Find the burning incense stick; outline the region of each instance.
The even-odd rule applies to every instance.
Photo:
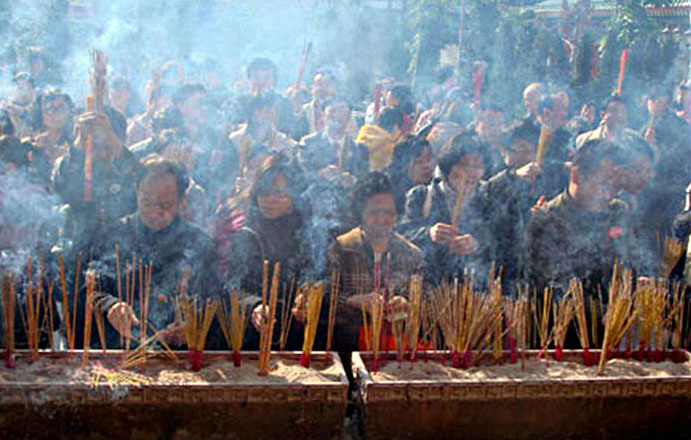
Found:
[[[418,275],[411,276],[408,300],[408,319],[406,325],[406,339],[410,352],[410,360],[415,361],[422,324],[423,282],[422,276]]]
[[[296,278],[295,273],[291,278],[290,286],[284,284],[283,289],[281,312],[281,323],[279,340],[280,342],[280,353],[283,353],[287,342],[292,321],[293,314],[292,313],[292,306],[294,299],[294,295]]]
[[[331,348],[333,337],[338,300],[340,283],[340,273],[337,269],[333,269],[331,275],[331,284],[329,302],[329,310],[327,327],[326,354],[328,358]]]
[[[465,177],[460,179],[456,188],[456,198],[452,218],[452,226],[458,226],[463,206],[465,201],[467,189],[467,183]]]
[[[569,286],[569,290],[567,294],[571,296],[574,306],[575,322],[578,336],[583,352],[584,364],[588,367],[593,365],[593,361],[589,349],[588,323],[586,313],[586,308],[585,299],[582,282],[576,279],[572,279]]]
[[[543,123],[541,126],[539,139],[535,162],[540,166],[542,166],[547,152],[548,151],[553,134]]]
[[[86,283],[85,306],[85,321],[83,345],[83,350],[82,367],[86,367],[88,365],[89,355],[89,349],[91,337],[91,328],[93,311],[95,287],[96,283],[95,278],[95,274],[92,270],[88,270],[86,274]]]
[[[14,283],[12,274],[8,272],[2,275],[2,303],[4,344],[5,348],[5,364],[7,368],[15,368],[14,358],[15,342],[14,336],[15,314],[15,298]]]
[[[533,312],[539,341],[540,350],[537,357],[543,357],[546,349],[550,341],[550,333],[549,324],[550,312],[552,308],[553,295],[553,291],[552,287],[545,287],[543,293],[542,302],[538,304],[538,299],[536,295]]]
[[[309,369],[312,350],[314,343],[318,326],[325,287],[323,282],[315,285],[309,285],[307,290],[308,294],[307,301],[307,310],[305,323],[304,336],[300,365]]]
[[[268,299],[268,304],[264,299],[261,308],[268,307],[268,317],[263,321],[260,332],[260,339],[259,368],[259,375],[265,375],[269,373],[270,369],[271,343],[272,344],[274,325],[280,281],[280,274],[281,266],[278,261],[274,266],[274,268],[270,291]],[[268,269],[265,273],[265,280],[268,276]],[[265,269],[269,263],[265,261]]]
[[[218,317],[223,334],[232,351],[232,357],[235,367],[241,367],[241,351],[243,339],[247,323],[247,313],[245,307],[245,297],[240,301],[241,294],[237,291],[233,291],[228,294],[229,301],[222,304],[217,310]]]
[[[627,62],[629,51],[628,49],[623,49],[621,55],[620,62],[620,66],[616,92],[617,95],[620,96],[622,95],[623,80],[624,80]]]
[[[686,354],[681,350],[682,342],[682,336],[684,328],[684,313],[686,306],[686,298],[684,294],[684,290],[681,282],[676,282],[673,287],[673,301],[669,313],[670,326],[673,327],[672,340],[672,360],[675,362],[684,362],[686,359]]]
[[[38,359],[38,348],[40,336],[40,331],[39,318],[41,306],[41,289],[35,288],[33,282],[32,260],[30,256],[27,260],[27,282],[25,290],[26,306],[26,315],[25,313],[27,341],[30,352],[30,358],[33,362]]]

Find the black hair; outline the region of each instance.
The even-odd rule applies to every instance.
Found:
[[[352,191],[351,201],[352,205],[352,211],[359,221],[362,217],[362,213],[367,202],[372,196],[383,193],[388,193],[393,196],[394,190],[391,180],[387,174],[378,171],[374,171],[368,173],[357,181]]]
[[[519,140],[524,140],[536,145],[539,143],[540,130],[536,125],[529,121],[521,121],[511,125],[505,132],[503,138],[505,140],[504,144],[507,149],[512,150],[513,143]]]
[[[173,95],[173,104],[176,105],[182,103],[186,101],[192,96],[198,93],[207,93],[205,88],[202,84],[196,83],[194,84],[188,84],[178,87]]]
[[[618,103],[625,106],[626,105],[624,101],[621,96],[615,93],[615,94],[610,95],[605,101],[602,108],[604,112],[605,111],[606,111],[608,106],[613,103]]]
[[[395,126],[401,129],[405,123],[404,114],[399,107],[385,107],[380,113],[379,120],[377,125],[390,133],[392,133]]]
[[[258,57],[252,60],[247,67],[247,74],[248,78],[254,73],[258,71],[268,70],[272,71],[274,76],[274,80],[277,80],[277,68],[275,64],[271,60],[267,58]]]
[[[183,166],[173,159],[167,158],[158,154],[153,153],[146,156],[139,161],[143,169],[137,175],[135,186],[137,189],[145,179],[149,177],[157,179],[167,175],[172,176],[175,180],[178,197],[183,197],[189,185],[189,178],[186,171]]]
[[[5,135],[15,135],[15,129],[8,111],[3,108],[0,112],[0,134]]]
[[[425,138],[418,136],[407,135],[396,144],[393,150],[392,161],[390,167],[391,172],[389,174],[393,177],[394,174],[402,173],[406,174],[411,162],[419,157],[423,153],[425,149],[431,149],[429,142]]]
[[[488,163],[486,150],[477,136],[473,133],[468,131],[457,134],[447,141],[438,153],[437,160],[439,168],[444,178],[447,178],[452,168],[460,162],[463,157],[470,155],[476,155],[481,156],[486,164]]]
[[[15,84],[19,82],[20,81],[25,81],[29,83],[33,88],[35,85],[34,79],[30,73],[25,71],[22,71],[17,73],[13,76],[12,81]]]
[[[267,192],[270,188],[275,178],[280,175],[286,178],[288,185],[288,191],[289,195],[294,202],[298,199],[301,192],[303,181],[303,174],[301,169],[297,163],[281,153],[273,153],[263,162],[261,171],[257,175],[251,187],[249,195],[250,204],[257,207],[257,197]]]
[[[436,80],[438,84],[442,84],[449,78],[454,75],[454,68],[451,66],[445,66],[441,68],[440,68],[437,74]]]
[[[402,84],[395,84],[389,91],[392,97],[399,100],[399,104],[398,106],[404,114],[410,114],[414,112],[415,108],[414,101],[414,97],[411,89],[409,86]]]
[[[590,176],[598,170],[603,160],[608,159],[612,160],[616,166],[625,165],[628,161],[628,154],[620,147],[614,143],[607,140],[594,139],[588,141],[579,149],[575,153],[573,159],[573,166],[578,168],[580,176]]]
[[[56,88],[48,88],[39,95],[32,106],[32,127],[34,131],[39,132],[45,129],[43,118],[43,111],[45,106],[49,103],[60,98],[64,99],[68,107],[69,116],[66,122],[66,125],[61,136],[66,139],[70,139],[72,132],[72,116],[74,112],[74,105],[70,96]]]
[[[349,111],[352,110],[352,106],[345,96],[338,95],[333,95],[325,100],[323,106],[323,107],[325,111],[327,107],[342,103],[347,105]]]
[[[0,162],[4,163],[14,163],[20,166],[26,165],[29,161],[28,159],[29,147],[14,136],[10,135],[2,135],[0,138]],[[4,169],[0,169],[0,173],[4,173]]]

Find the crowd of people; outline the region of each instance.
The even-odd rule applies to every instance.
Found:
[[[148,325],[170,344],[179,341],[182,330],[173,305],[179,293],[224,299],[230,290],[243,291],[251,318],[244,344],[256,350],[259,327],[268,314],[261,301],[264,262],[281,263],[280,281],[285,286],[324,281],[339,273],[337,328],[334,345],[340,351],[357,350],[361,310],[385,297],[392,314],[405,309],[410,275],[421,274],[427,287],[471,275],[481,290],[492,267],[500,268],[504,295],[516,295],[517,286],[527,283],[538,291],[550,285],[558,298],[573,277],[583,280],[587,295],[605,293],[615,260],[630,266],[639,277],[664,277],[691,282],[687,243],[691,228],[689,193],[691,149],[688,84],[670,88],[653,84],[647,92],[647,116],[641,108],[629,108],[619,95],[574,109],[568,89],[533,82],[522,90],[526,113],[518,118],[500,102],[476,101],[455,83],[453,74],[440,75],[439,85],[416,96],[410,86],[381,80],[373,102],[349,103],[337,74],[325,68],[313,72],[305,89],[276,90],[277,66],[268,59],[256,58],[247,65],[245,89],[231,92],[222,85],[170,80],[173,62],[148,83],[145,101],[125,78],[111,77],[104,111],[88,111],[51,84],[50,76],[19,72],[14,75],[14,92],[2,102],[0,152],[0,243],[2,271],[14,271],[20,297],[27,257],[43,258],[47,279],[57,280],[58,258],[64,258],[71,301],[82,306],[84,284],[73,286],[82,271],[95,270],[99,276],[98,311],[106,318],[109,346],[115,349],[140,315],[137,297],[130,305],[116,294],[120,276],[133,258],[153,264]],[[299,295],[289,307],[298,322],[304,318],[305,298]],[[61,332],[65,305],[56,304],[55,332]],[[208,346],[223,349],[225,342],[212,328]],[[671,239],[684,251],[666,255]],[[648,120],[643,127],[630,126],[629,120]],[[301,342],[298,334],[290,344],[299,349]]]

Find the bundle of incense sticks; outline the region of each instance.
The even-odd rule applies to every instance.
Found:
[[[150,299],[153,264],[143,265],[140,260],[139,267],[139,308],[140,314],[139,318],[140,326],[140,343],[145,343],[147,332],[148,314]]]
[[[459,222],[465,200],[468,190],[468,183],[465,176],[460,179],[456,188],[456,196],[452,218],[452,225],[457,226]]]
[[[32,261],[31,256],[27,260],[27,283],[25,287],[24,295],[26,299],[26,313],[20,308],[22,318],[30,352],[30,358],[33,362],[38,359],[39,355],[38,351],[40,335],[40,324],[39,320],[41,310],[42,294],[42,288],[40,284],[42,281],[39,273],[38,285],[34,286],[33,276]]]
[[[576,279],[571,279],[569,286],[568,295],[572,298],[574,309],[575,323],[579,340],[583,350],[583,357],[585,366],[590,366],[594,365],[592,357],[589,351],[588,321],[587,319],[585,297],[582,282]]]
[[[674,283],[672,290],[673,293],[672,304],[669,310],[669,324],[672,329],[672,361],[679,363],[686,361],[686,356],[681,348],[682,342],[682,336],[684,328],[684,313],[686,304],[686,300],[682,283],[678,281]]]
[[[326,355],[328,360],[330,354],[334,331],[337,310],[340,285],[340,273],[337,269],[333,269],[331,275],[331,284],[329,300],[329,310],[327,326]]]
[[[222,331],[226,341],[231,348],[233,362],[235,367],[241,367],[241,351],[243,339],[247,323],[247,313],[245,307],[245,299],[244,295],[240,298],[241,294],[237,291],[233,291],[228,294],[229,301],[222,304],[217,311],[218,317]]]
[[[489,295],[493,297],[497,303],[499,307],[502,311],[504,306],[503,299],[501,281],[501,267],[495,276],[495,266],[493,262],[490,270],[488,279],[489,281]],[[501,319],[496,321],[492,336],[493,344],[493,358],[495,363],[499,363],[502,362],[503,352],[503,324]]]
[[[367,305],[363,300],[361,307],[365,339],[365,344],[368,351],[372,353],[371,368],[372,372],[377,372],[379,368],[379,355],[383,324],[385,307],[383,299],[379,296],[369,303],[369,312],[367,309]]]
[[[279,349],[281,354],[284,352],[290,332],[290,328],[292,324],[293,314],[291,309],[293,304],[295,292],[296,278],[295,273],[292,277],[289,285],[283,284],[283,291],[281,299],[281,321],[279,341]]]
[[[96,284],[96,274],[91,270],[87,270],[86,275],[85,311],[85,320],[83,344],[83,350],[82,367],[86,367],[88,365],[89,357],[89,349],[91,338],[91,332],[95,290]]]
[[[634,300],[632,278],[632,273],[630,269],[626,269],[623,273],[620,273],[621,269],[617,263],[615,265],[609,291],[609,300],[604,322],[605,329],[602,347],[602,353],[600,357],[598,368],[598,374],[602,375],[605,369],[608,355],[614,347],[617,347],[630,327],[635,321],[637,317],[637,312],[634,308]]]
[[[562,357],[563,349],[564,344],[570,323],[573,319],[575,312],[575,305],[573,299],[570,294],[566,294],[561,301],[556,301],[552,310],[553,312],[553,327],[552,332],[555,349],[554,358],[557,361],[561,361]]]
[[[551,141],[553,135],[551,131],[542,123],[541,127],[538,145],[535,161],[538,165],[542,166]]]
[[[269,373],[270,369],[270,363],[271,349],[278,296],[281,266],[279,262],[275,262],[270,292],[267,298],[268,284],[268,261],[264,262],[264,274],[262,300],[262,310],[268,309],[268,317],[262,321],[260,332],[259,363],[259,375],[265,375]]]
[[[304,326],[304,335],[302,351],[300,361],[300,365],[309,369],[311,359],[311,355],[317,331],[325,287],[324,283],[319,282],[314,285],[309,284],[307,288],[307,311]]]
[[[635,356],[636,359],[640,361],[644,360],[646,347],[648,351],[648,360],[652,362],[653,358],[652,346],[659,340],[665,318],[666,301],[667,291],[664,281],[660,284],[654,280],[640,279],[636,287],[635,298],[635,308],[638,315],[639,345],[639,349]]]
[[[421,275],[411,275],[408,299],[408,317],[406,325],[406,339],[410,352],[410,361],[416,361],[416,357],[419,339],[421,331],[423,319],[423,279]]]
[[[5,350],[5,364],[7,368],[14,368],[15,364],[14,359],[15,341],[14,337],[15,305],[16,300],[15,295],[13,275],[8,272],[2,275],[1,291],[2,297],[3,331],[4,338],[3,343]]]
[[[217,307],[217,303],[213,300],[209,300],[203,301],[197,298],[182,297],[178,299],[180,308],[187,346],[189,351],[189,358],[193,371],[197,371],[201,370],[202,364],[202,354],[204,347],[207,334],[215,316]]]
[[[549,326],[550,312],[552,308],[553,296],[553,287],[545,287],[543,291],[542,299],[541,303],[536,294],[533,305],[533,315],[539,341],[540,352],[539,350],[538,357],[543,357],[546,349],[550,341],[551,336]]]
[[[86,107],[89,112],[97,111],[102,112],[104,100],[107,94],[106,87],[107,61],[107,57],[104,52],[96,50],[92,50],[91,54],[92,60],[92,67],[89,74],[92,94],[87,96]],[[93,139],[91,134],[88,134],[86,141],[85,152],[84,177],[85,184],[84,193],[84,202],[91,202],[93,197]]]
[[[674,238],[666,237],[664,242],[664,246],[662,260],[661,274],[666,278],[668,278],[679,261],[685,249],[684,244]]]

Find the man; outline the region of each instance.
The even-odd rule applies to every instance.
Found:
[[[483,189],[492,230],[492,239],[491,261],[495,261],[499,267],[503,267],[502,278],[505,293],[513,292],[517,281],[521,278],[523,265],[523,253],[522,243],[526,224],[530,217],[531,209],[542,194],[547,191],[541,185],[546,181],[537,179],[543,172],[542,167],[534,161],[539,139],[539,130],[532,124],[523,120],[512,126],[506,134],[508,138],[500,148],[506,168],[490,178]]]
[[[673,225],[674,237],[682,244],[683,250],[681,257],[673,269],[672,274],[672,279],[682,279],[686,287],[687,296],[691,291],[691,202],[691,182],[686,189],[686,198],[685,205],[681,213],[676,217]]]
[[[490,159],[486,165],[486,171],[483,178],[487,179],[502,170],[504,166],[504,162],[500,151],[501,135],[504,129],[505,119],[503,110],[495,104],[484,104],[480,110],[480,115],[475,128],[476,133],[485,146],[487,157]]]
[[[563,193],[541,206],[535,209],[526,229],[526,272],[532,286],[536,287],[538,292],[550,284],[565,291],[571,278],[582,279],[586,293],[595,294],[599,291],[606,292],[606,286],[610,278],[612,266],[619,255],[616,249],[622,246],[617,242],[629,239],[622,231],[625,225],[626,205],[615,199],[617,169],[621,155],[619,148],[608,141],[589,141],[575,155],[568,186]]]
[[[328,99],[336,93],[336,79],[334,74],[329,71],[319,71],[314,74],[312,78],[312,87],[311,85],[312,100],[301,107],[301,119],[300,124],[303,131],[303,135],[320,132],[324,129],[325,121],[325,104]]]
[[[111,328],[121,335],[126,335],[133,325],[137,327],[131,331],[137,341],[139,337],[139,319],[141,307],[138,296],[138,287],[131,305],[119,299],[116,279],[111,274],[116,270],[114,248],[118,244],[123,278],[134,256],[143,264],[153,264],[148,319],[144,326],[149,336],[158,331],[163,331],[162,336],[167,342],[180,346],[182,339],[182,328],[175,312],[175,299],[182,291],[191,296],[206,298],[220,295],[220,291],[212,239],[201,230],[180,219],[180,209],[184,202],[184,194],[188,184],[188,178],[183,168],[175,162],[157,155],[151,155],[142,160],[143,171],[136,180],[137,209],[135,213],[124,217],[110,231],[107,242],[101,247],[98,262],[108,270],[108,276],[102,276],[103,295],[100,301],[100,311],[106,316]],[[116,333],[111,333],[109,343],[114,344],[119,338]]]
[[[369,151],[369,171],[381,171],[391,164],[394,146],[402,134],[401,130],[405,123],[404,115],[400,108],[386,107],[380,112],[377,124],[366,124],[361,128],[356,140],[357,143],[366,146]]]
[[[542,83],[536,82],[528,85],[523,92],[523,101],[527,113],[523,118],[523,120],[532,124],[539,128],[539,125],[537,119],[539,107],[539,103],[542,97],[546,92],[545,86]]]
[[[298,155],[299,161],[306,171],[313,174],[333,172],[333,167],[340,168],[336,171],[346,172],[355,177],[360,177],[367,172],[369,164],[368,149],[361,144],[355,144],[349,136],[348,127],[350,120],[350,106],[346,100],[336,97],[325,102],[325,108],[324,112],[325,122],[323,130],[306,136],[301,139]]]
[[[14,134],[20,139],[31,134],[32,128],[34,124],[32,111],[32,107],[34,103],[36,90],[34,81],[31,75],[27,72],[18,72],[12,79],[15,89],[11,98],[2,103],[2,108],[8,112],[13,128],[13,133],[3,131],[3,134]]]
[[[85,250],[104,239],[103,233],[114,225],[119,218],[134,211],[136,207],[136,198],[133,182],[141,168],[131,152],[124,147],[126,122],[122,116],[111,108],[105,107],[103,112],[87,112],[77,117],[75,124],[76,136],[74,143],[56,163],[52,178],[54,190],[69,207],[62,245],[64,251],[73,251]],[[87,184],[85,165],[85,151],[87,139],[91,140],[93,150],[91,181]],[[91,185],[91,197],[89,197],[87,187]]]
[[[337,317],[337,328],[334,343],[339,351],[351,351],[356,349],[357,329],[362,320],[362,307],[369,311],[374,301],[386,300],[392,313],[398,310],[405,310],[411,274],[421,274],[424,267],[424,256],[421,250],[402,236],[393,232],[396,219],[396,209],[390,180],[384,173],[373,172],[364,176],[356,185],[353,191],[353,211],[360,216],[360,225],[337,238],[336,242],[329,248],[328,257],[330,268],[339,272],[340,278],[339,301],[342,305],[339,309]]]
[[[604,111],[602,112],[600,125],[596,129],[582,133],[576,139],[576,147],[577,149],[590,140],[604,139],[609,140],[614,142],[623,141],[628,137],[637,135],[634,131],[627,128],[628,122],[628,113],[626,105],[618,95],[613,95],[606,100],[604,107]]]
[[[460,274],[466,269],[476,269],[476,273],[484,275],[489,267],[487,255],[489,248],[489,223],[486,219],[485,205],[479,190],[482,176],[485,170],[484,151],[480,141],[470,133],[456,135],[440,150],[437,160],[441,176],[436,178],[428,185],[420,185],[411,189],[406,196],[405,213],[398,229],[425,252],[428,269],[428,278],[436,283]]]

